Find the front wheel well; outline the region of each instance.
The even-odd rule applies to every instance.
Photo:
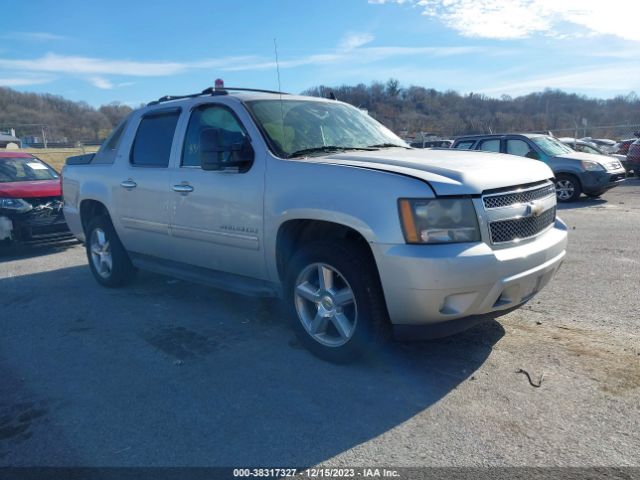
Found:
[[[361,248],[370,258],[377,271],[377,266],[371,249],[366,239],[353,228],[341,224],[325,221],[302,219],[285,221],[279,228],[276,239],[276,262],[279,278],[284,281],[288,264],[295,252],[308,243],[319,240],[332,240],[345,241]]]
[[[554,174],[554,179],[557,183],[558,177],[559,176],[569,176],[575,179],[575,180],[580,188],[582,188],[582,184],[580,179],[579,176],[574,173],[570,172],[566,172],[562,171],[564,172],[559,172]]]

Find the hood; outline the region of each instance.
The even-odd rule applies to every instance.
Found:
[[[588,161],[595,162],[600,164],[604,167],[609,167],[613,161],[619,160],[616,158],[611,156],[580,152],[574,152],[570,153],[557,156],[556,158],[567,159],[571,160]]]
[[[7,182],[0,183],[0,197],[19,198],[62,196],[60,179],[53,179],[51,180],[44,180],[17,182]]]
[[[554,176],[550,168],[543,162],[505,154],[475,151],[454,150],[438,150],[420,149],[410,150],[398,148],[375,151],[360,151],[335,154],[318,158],[309,158],[300,161],[341,165],[379,170],[410,176],[428,182],[437,195],[475,195],[487,190],[531,183],[548,179]]]
[[[555,158],[569,159],[573,160],[588,161],[597,162],[605,165],[611,162],[611,157],[604,155],[588,153],[580,152],[571,152],[563,155],[559,155]]]

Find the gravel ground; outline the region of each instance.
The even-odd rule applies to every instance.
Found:
[[[0,257],[0,466],[308,466],[318,464],[360,466],[640,466],[640,180],[631,180],[597,200],[586,199],[559,212],[570,228],[570,250],[558,275],[546,289],[522,309],[448,339],[410,344],[392,343],[374,359],[351,366],[335,366],[320,361],[301,349],[279,316],[275,303],[236,295],[143,272],[132,286],[117,291],[100,288],[90,275],[82,247],[75,243],[13,250]],[[533,387],[520,369],[526,370],[539,388]]]

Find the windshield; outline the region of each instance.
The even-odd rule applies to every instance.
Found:
[[[557,156],[565,154],[574,153],[574,150],[568,146],[562,143],[554,138],[541,136],[542,137],[534,137],[530,139],[546,154],[552,156]]]
[[[13,158],[0,158],[0,183],[46,180],[58,179],[58,175],[55,171],[35,157],[17,157]]]
[[[349,105],[337,102],[294,100],[260,100],[245,102],[261,128],[275,154],[282,158],[308,155],[312,153],[322,154],[333,149],[338,150],[380,148],[396,146],[408,148],[407,144],[388,129],[368,115]]]
[[[603,154],[595,148],[592,147],[587,145],[576,145],[576,150],[580,152],[594,154]]]

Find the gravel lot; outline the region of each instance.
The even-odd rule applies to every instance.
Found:
[[[554,281],[527,306],[500,319],[447,339],[413,344],[392,344],[374,360],[346,367],[326,364],[301,349],[281,320],[273,302],[242,297],[144,272],[133,285],[119,291],[100,288],[90,275],[82,247],[75,243],[8,251],[0,260],[0,466],[308,466],[320,463],[356,466],[482,466],[486,465],[601,466],[640,465],[640,181],[634,179],[597,200],[586,199],[559,212],[570,228],[570,247],[566,261]],[[540,387],[535,389],[519,369],[526,370]]]

